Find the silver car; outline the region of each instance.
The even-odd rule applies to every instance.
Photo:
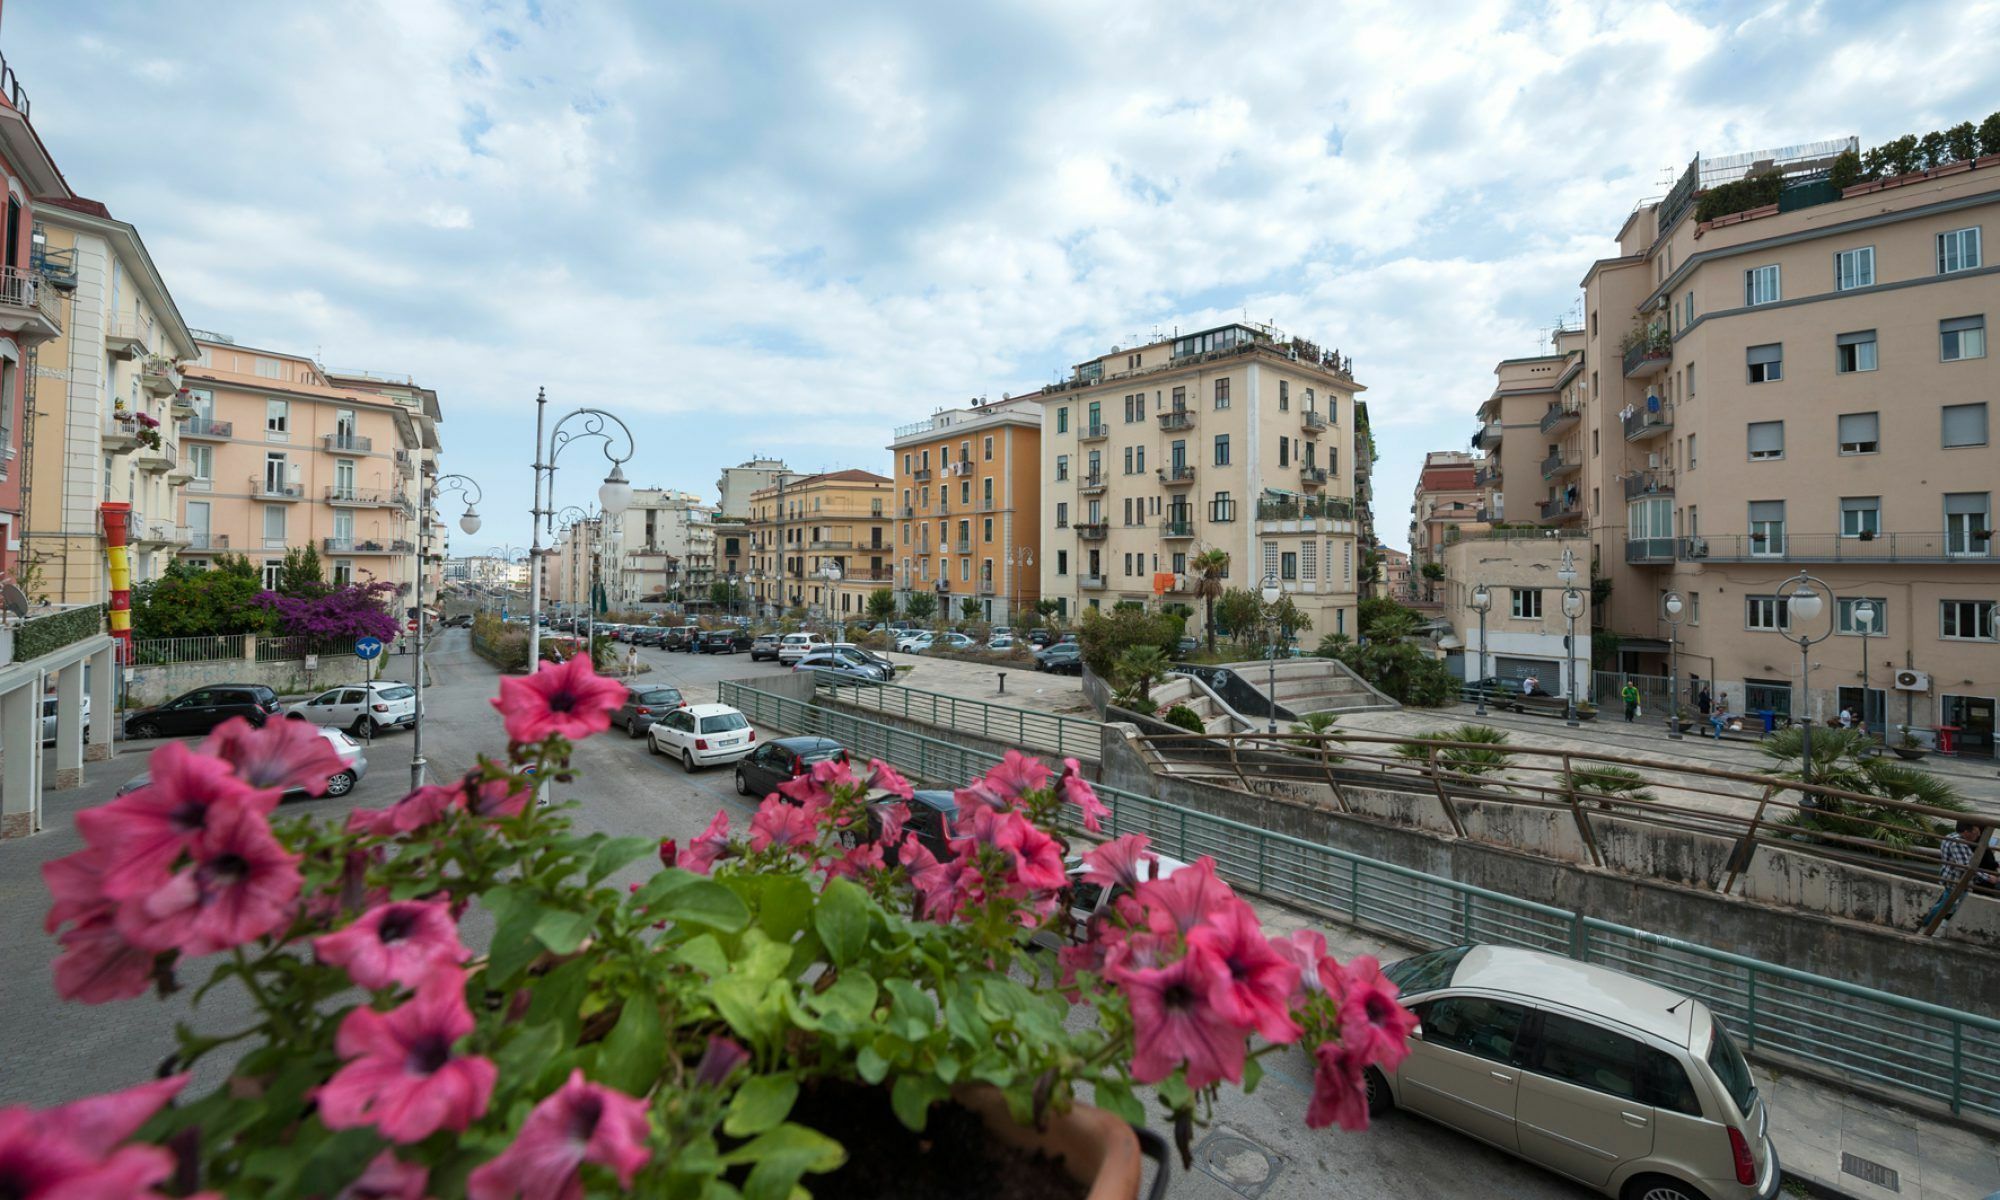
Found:
[[[329,797],[338,797],[348,795],[366,774],[368,765],[363,746],[343,731],[330,728],[321,728],[318,732],[329,741],[344,763],[344,769],[329,777],[325,795]],[[117,794],[121,796],[150,785],[149,773],[141,773],[120,787]],[[302,789],[291,789],[281,799],[285,801],[307,798],[309,794]]]

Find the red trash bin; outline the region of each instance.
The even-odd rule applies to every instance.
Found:
[[[1962,731],[1962,727],[1943,725],[1935,727],[1938,740],[1938,752],[1945,754],[1951,754],[1955,752],[1955,736]]]

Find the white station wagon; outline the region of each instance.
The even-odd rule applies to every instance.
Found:
[[[289,711],[314,724],[346,730],[355,735],[372,737],[382,729],[414,726],[417,716],[416,690],[408,684],[389,681],[375,681],[331,688],[312,698],[294,704]]]
[[[735,762],[747,756],[755,747],[755,730],[739,710],[723,704],[702,704],[668,711],[647,729],[650,753],[678,758],[685,770],[691,773],[701,767]]]

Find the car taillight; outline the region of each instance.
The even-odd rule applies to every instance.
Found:
[[[383,703],[377,703],[372,706],[373,711],[380,712],[385,712],[389,711],[389,706]]]
[[[747,742],[754,743],[756,734],[752,728],[748,733]]]
[[[708,749],[708,745],[705,739],[698,738],[695,743],[695,749],[706,751]]]
[[[790,772],[791,778],[797,778],[801,776],[805,773],[805,767],[802,759],[795,757],[791,760]]]
[[[1744,1185],[1754,1185],[1756,1181],[1756,1168],[1750,1147],[1744,1134],[1736,1127],[1730,1126],[1728,1130],[1734,1162],[1737,1183]]]
[[[638,706],[635,711],[637,715],[649,715],[651,711],[649,707],[643,706]]]

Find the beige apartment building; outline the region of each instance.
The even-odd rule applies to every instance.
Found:
[[[1948,727],[1961,750],[1991,755],[2000,663],[1994,612],[2000,577],[1992,539],[1993,495],[2000,471],[1989,424],[2000,397],[2000,359],[1989,354],[1989,325],[2000,316],[2000,275],[1986,234],[2000,234],[2000,157],[1837,189],[1825,181],[1829,156],[1852,141],[1718,161],[1697,159],[1666,199],[1637,208],[1618,232],[1618,255],[1594,263],[1584,277],[1584,329],[1562,370],[1574,391],[1574,418],[1540,430],[1561,475],[1542,474],[1574,493],[1610,591],[1602,628],[1619,637],[1621,670],[1664,675],[1669,632],[1660,607],[1668,590],[1684,596],[1681,678],[1698,672],[1737,707],[1827,718],[1846,706],[1866,713],[1870,726]],[[1697,196],[1750,170],[1785,176],[1779,203],[1698,221]],[[1795,628],[1780,589],[1805,570],[1832,592],[1820,619]],[[1803,686],[1797,637],[1832,631],[1811,650],[1810,686]],[[1864,628],[1855,606],[1865,598],[1875,614]]]
[[[839,620],[857,619],[865,613],[869,592],[890,585],[894,552],[893,480],[864,470],[852,469],[809,475],[778,474],[770,485],[751,493],[751,514],[745,528],[751,544],[744,595],[760,614],[773,617],[800,608],[809,616]]]
[[[1445,577],[1433,590],[1440,604],[1439,615],[1450,631],[1441,643],[1459,678],[1470,681],[1496,676],[1519,684],[1532,676],[1545,694],[1568,695],[1573,677],[1578,700],[1591,700],[1590,544],[1581,531],[1466,528],[1441,551]],[[1578,605],[1572,655],[1571,622],[1564,609],[1563,553],[1566,549],[1577,578],[1573,585]],[[1483,624],[1472,602],[1482,586],[1486,590],[1488,607]]]
[[[1012,626],[1033,616],[1040,593],[1041,518],[1041,402],[1039,396],[1022,396],[937,412],[930,418],[898,428],[889,447],[895,463],[896,521],[896,564],[893,581],[900,605],[916,591],[935,594],[939,613],[956,620],[968,598],[978,607],[982,621]]]
[[[693,494],[672,489],[638,489],[627,509],[610,523],[601,570],[608,605],[625,608],[648,602],[659,602],[676,593],[705,601],[717,576],[715,508]]]
[[[1192,603],[1193,580],[1186,564],[1201,551],[1218,548],[1231,556],[1227,587],[1256,589],[1267,574],[1312,618],[1314,635],[1354,631],[1362,547],[1358,542],[1353,423],[1358,385],[1341,355],[1264,327],[1234,324],[1113,351],[1076,366],[1070,379],[1043,389],[1041,590],[1072,620],[1083,610],[1122,602]]]
[[[1495,366],[1495,389],[1480,406],[1472,446],[1476,452],[1474,487],[1479,495],[1479,520],[1491,522],[1573,524],[1580,520],[1580,507],[1567,490],[1574,481],[1574,463],[1565,464],[1560,452],[1560,438],[1577,424],[1583,376],[1583,330],[1557,329],[1551,336],[1552,353],[1503,360]]]
[[[1418,589],[1423,589],[1422,566],[1442,563],[1443,551],[1463,527],[1482,526],[1491,520],[1484,494],[1478,484],[1478,469],[1473,456],[1461,451],[1435,451],[1427,453],[1413,493],[1409,531],[1411,570]]]
[[[396,468],[401,478],[408,482],[412,502],[431,496],[430,511],[424,515],[429,524],[422,563],[412,559],[408,567],[422,583],[423,605],[434,608],[441,589],[451,536],[459,531],[458,518],[463,512],[471,493],[454,490],[440,503],[435,495],[441,445],[437,427],[443,418],[436,390],[420,387],[408,376],[398,379],[361,371],[335,371],[328,376],[334,386],[388,397],[408,414],[417,434],[418,444],[412,451],[396,455]],[[397,582],[407,582],[412,576],[406,575]]]
[[[416,579],[416,483],[424,438],[420,428],[421,410],[382,392],[338,384],[309,357],[241,346],[217,335],[197,336],[198,359],[183,370],[190,414],[179,427],[191,475],[184,485],[182,522],[190,535],[182,553],[188,560],[205,566],[218,552],[240,553],[261,564],[267,581],[275,582],[286,548],[316,546],[330,581],[397,582],[403,605],[413,604]]]

